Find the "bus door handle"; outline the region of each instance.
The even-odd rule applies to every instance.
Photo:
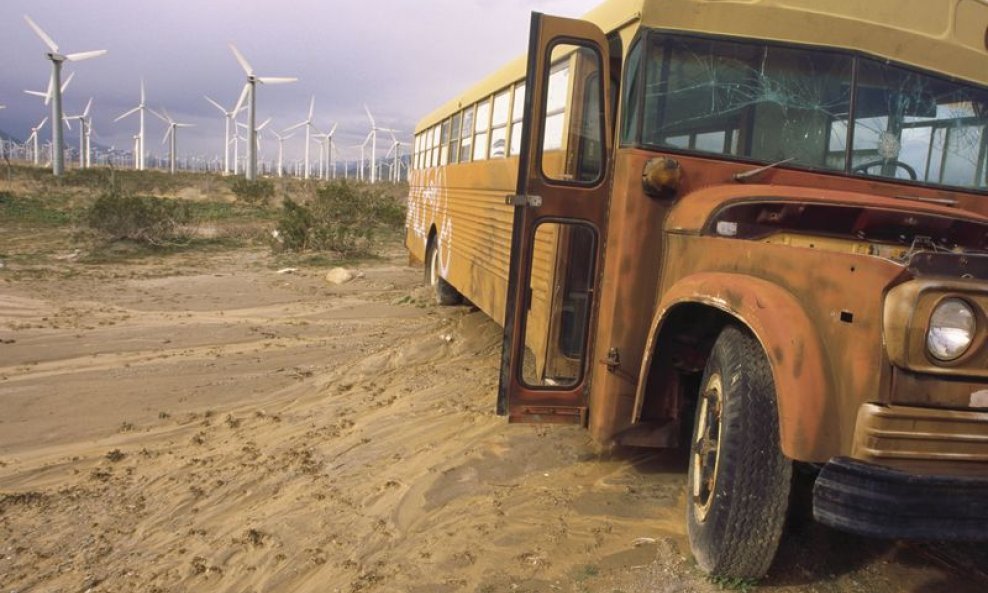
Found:
[[[542,205],[542,200],[541,196],[535,195],[509,195],[505,197],[505,204],[512,206],[526,206],[538,208]]]

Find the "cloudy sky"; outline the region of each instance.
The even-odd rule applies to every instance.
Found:
[[[246,77],[227,46],[234,42],[260,76],[298,76],[297,83],[258,87],[258,121],[272,116],[271,128],[282,129],[305,119],[310,96],[316,96],[315,124],[325,130],[338,121],[337,146],[360,144],[370,128],[362,106],[365,102],[382,126],[407,131],[406,142],[417,120],[458,92],[526,50],[530,11],[579,17],[600,0],[170,0],[162,2],[110,0],[3,0],[0,4],[0,37],[3,41],[0,82],[0,129],[21,139],[49,112],[40,98],[24,94],[24,89],[45,90],[51,70],[44,45],[22,18],[28,14],[56,41],[62,54],[107,48],[107,56],[65,65],[62,74],[76,73],[64,96],[65,113],[80,113],[91,96],[97,142],[129,149],[137,129],[136,116],[115,123],[113,119],[138,103],[140,79],[145,79],[150,107],[167,109],[175,120],[196,125],[179,133],[179,153],[222,154],[223,116],[202,97],[206,94],[229,108],[236,102]],[[149,118],[147,144],[151,152],[165,154],[163,122]],[[299,135],[286,142],[286,159],[301,156],[303,141]],[[75,134],[68,134],[67,142],[76,143]],[[51,136],[47,125],[41,138]],[[263,151],[274,149],[272,140]]]

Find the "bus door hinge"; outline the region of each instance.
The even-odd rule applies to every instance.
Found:
[[[629,373],[621,369],[621,362],[618,348],[612,346],[608,351],[606,358],[599,361],[607,367],[608,371],[625,380],[633,384],[637,384],[637,378]]]
[[[509,195],[505,197],[505,204],[512,206],[527,206],[536,208],[542,206],[542,197],[537,195]]]

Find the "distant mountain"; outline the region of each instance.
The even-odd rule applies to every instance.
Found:
[[[0,128],[0,139],[3,139],[5,141],[13,141],[19,143],[23,143],[23,140],[10,134]]]

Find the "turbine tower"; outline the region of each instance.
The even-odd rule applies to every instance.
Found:
[[[52,111],[51,118],[52,122],[53,168],[53,174],[57,176],[62,175],[64,171],[64,144],[62,134],[62,121],[61,70],[63,61],[79,61],[107,54],[107,50],[99,50],[60,55],[58,46],[49,35],[42,30],[29,16],[25,15],[26,22],[50,50],[45,56],[52,62],[52,72],[50,86],[52,97]]]
[[[168,113],[167,111],[163,110],[163,115],[153,110],[150,110],[152,114],[160,118],[168,124],[168,128],[163,138],[162,143],[163,144],[170,139],[169,151],[170,155],[169,159],[170,163],[170,173],[174,174],[176,170],[176,129],[184,127],[193,127],[195,124],[181,123],[175,122]]]
[[[304,155],[304,178],[309,180],[311,171],[310,158],[310,137],[312,129],[319,131],[312,122],[314,111],[314,95],[310,100],[310,107],[308,113],[307,119],[291,126],[283,131],[288,132],[306,125],[306,131]]]
[[[91,108],[93,99],[90,98],[83,112],[77,115],[68,115],[64,116],[66,125],[71,131],[71,125],[68,123],[72,120],[78,120],[80,125],[79,138],[79,169],[87,168],[90,161],[89,156],[90,149],[89,145],[89,141],[91,121],[89,117],[89,112]]]
[[[278,172],[278,177],[283,177],[283,147],[284,141],[292,137],[295,134],[282,135],[277,132],[270,130],[273,135],[278,139],[278,158],[277,162]]]
[[[257,162],[256,94],[256,83],[269,84],[278,84],[294,82],[299,79],[292,77],[262,77],[256,76],[252,67],[234,45],[230,43],[230,47],[235,57],[247,74],[247,81],[235,108],[234,113],[239,111],[245,99],[249,94],[248,125],[248,156],[246,168],[246,180],[256,180]]]
[[[224,108],[217,102],[207,96],[203,96],[207,101],[214,106],[224,115],[225,121],[224,154],[224,165],[223,174],[227,176],[230,172],[230,160],[231,128],[231,124],[235,119],[238,111],[234,109],[229,111]]]
[[[143,79],[141,81],[140,103],[135,107],[114,119],[115,123],[127,117],[136,112],[139,112],[139,127],[137,149],[135,152],[135,170],[144,170],[146,161],[145,138],[145,111],[147,110],[146,101],[145,85]]]
[[[368,139],[371,141],[370,166],[370,183],[376,183],[376,134],[378,129],[374,119],[369,109],[365,103],[364,108],[367,114],[371,124],[371,130],[364,142],[365,146]]]

